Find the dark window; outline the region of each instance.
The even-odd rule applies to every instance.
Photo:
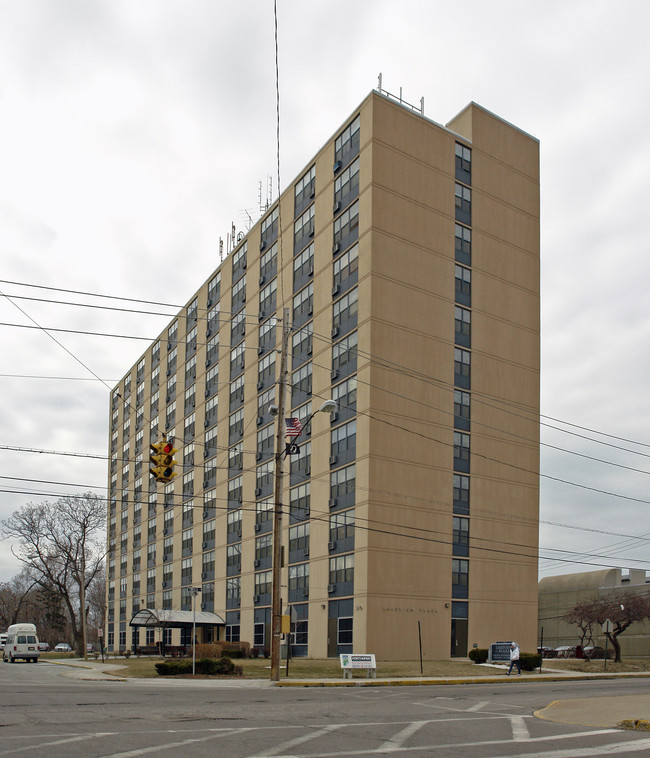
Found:
[[[452,559],[452,598],[460,598],[464,599],[468,597],[468,585],[469,561],[461,559]]]
[[[453,516],[453,555],[458,556],[467,557],[469,554],[469,519],[456,516]]]
[[[294,223],[294,254],[301,250],[309,244],[314,235],[315,228],[314,223],[315,210],[312,204]]]
[[[315,166],[312,166],[296,184],[294,189],[295,197],[295,203],[294,218],[302,213],[305,208],[312,203],[315,196]]]
[[[471,352],[457,347],[454,350],[454,382],[456,386],[466,389],[470,389],[471,379]]]
[[[337,172],[345,166],[359,153],[360,145],[360,116],[357,116],[341,133],[335,140],[335,158],[334,171]]]
[[[462,305],[471,306],[471,270],[457,264],[455,266],[455,300]]]
[[[334,471],[330,475],[330,508],[335,509],[347,508],[355,503],[356,468],[354,464]]]
[[[294,293],[301,289],[304,285],[310,281],[314,274],[313,264],[314,246],[311,242],[304,250],[296,255],[293,264],[293,291]]]
[[[278,207],[276,206],[261,222],[260,234],[261,234],[260,250],[263,250],[274,242],[278,235]]]
[[[349,205],[352,201],[358,197],[359,191],[359,166],[360,162],[358,158],[339,174],[335,180],[334,189],[334,213],[337,213]]]
[[[471,189],[456,182],[455,187],[455,216],[456,220],[466,224],[471,225]]]
[[[358,316],[358,288],[355,287],[338,300],[333,303],[333,321],[332,336],[336,337],[342,334],[345,334],[357,326]]]
[[[277,256],[278,246],[276,242],[273,245],[262,253],[260,257],[260,284],[263,284],[271,279],[277,272]]]
[[[470,435],[460,432],[454,432],[454,454],[453,465],[455,471],[459,471],[464,473],[468,473],[470,469]]]
[[[334,254],[344,250],[358,240],[359,213],[359,204],[357,200],[335,219],[333,226],[333,248]]]
[[[356,456],[356,419],[336,428],[331,431],[331,447],[330,466],[336,466],[352,462]]]
[[[313,313],[313,283],[310,283],[293,297],[293,327],[297,328],[305,324],[311,317]]]
[[[469,515],[470,505],[470,477],[460,474],[453,474],[453,501],[454,513],[465,515]]]
[[[471,184],[471,150],[467,147],[459,143],[455,143],[455,178],[467,184]]]
[[[334,296],[344,292],[358,282],[358,244],[355,245],[335,259],[333,273],[333,289],[332,291]]]
[[[233,283],[238,281],[243,275],[246,269],[247,263],[247,244],[245,241],[232,255],[232,279]]]
[[[332,346],[332,372],[331,377],[333,381],[356,372],[357,368],[357,332],[355,331]]]
[[[470,229],[459,224],[455,224],[455,260],[466,265],[471,265],[471,229]]]
[[[454,389],[454,428],[469,432],[471,413],[471,397],[470,393],[462,390]]]
[[[353,417],[356,413],[357,380],[356,375],[339,384],[332,388],[332,397],[337,403],[338,409],[331,417],[333,422],[341,422]]]
[[[461,345],[465,347],[471,347],[471,311],[456,304],[455,309],[455,344]]]

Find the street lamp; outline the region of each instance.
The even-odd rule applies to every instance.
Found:
[[[196,627],[196,597],[201,591],[201,587],[190,587],[189,591],[192,597],[193,616],[192,637],[192,675],[195,676],[195,659]]]
[[[288,446],[283,446],[283,428],[282,430],[285,386],[284,366],[282,364],[280,373],[278,405],[274,414],[277,418],[274,481],[273,557],[272,572],[272,626],[271,649],[271,681],[279,681],[280,671],[281,603],[280,590],[281,584],[281,561],[282,553],[281,544],[282,496],[283,460],[289,452]],[[292,441],[293,446],[315,414],[320,413],[333,413],[338,407],[336,401],[330,399],[323,402],[319,408],[308,417],[299,433]],[[282,358],[284,358],[284,345]]]

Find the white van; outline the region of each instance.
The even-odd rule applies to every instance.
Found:
[[[7,638],[3,652],[3,661],[13,663],[18,659],[23,659],[29,662],[37,662],[39,656],[38,643],[36,628],[34,624],[23,623],[11,625],[7,631]]]

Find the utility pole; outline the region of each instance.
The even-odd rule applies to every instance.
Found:
[[[282,550],[281,538],[282,532],[282,493],[284,449],[284,413],[286,378],[286,367],[289,335],[290,331],[289,309],[283,308],[281,352],[280,358],[276,428],[274,483],[273,553],[272,576],[272,619],[271,642],[271,681],[279,681],[280,675],[280,648],[281,626],[281,572]]]

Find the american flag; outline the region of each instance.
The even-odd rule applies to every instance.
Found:
[[[298,437],[302,432],[303,428],[298,418],[285,418],[285,433],[287,437]]]

